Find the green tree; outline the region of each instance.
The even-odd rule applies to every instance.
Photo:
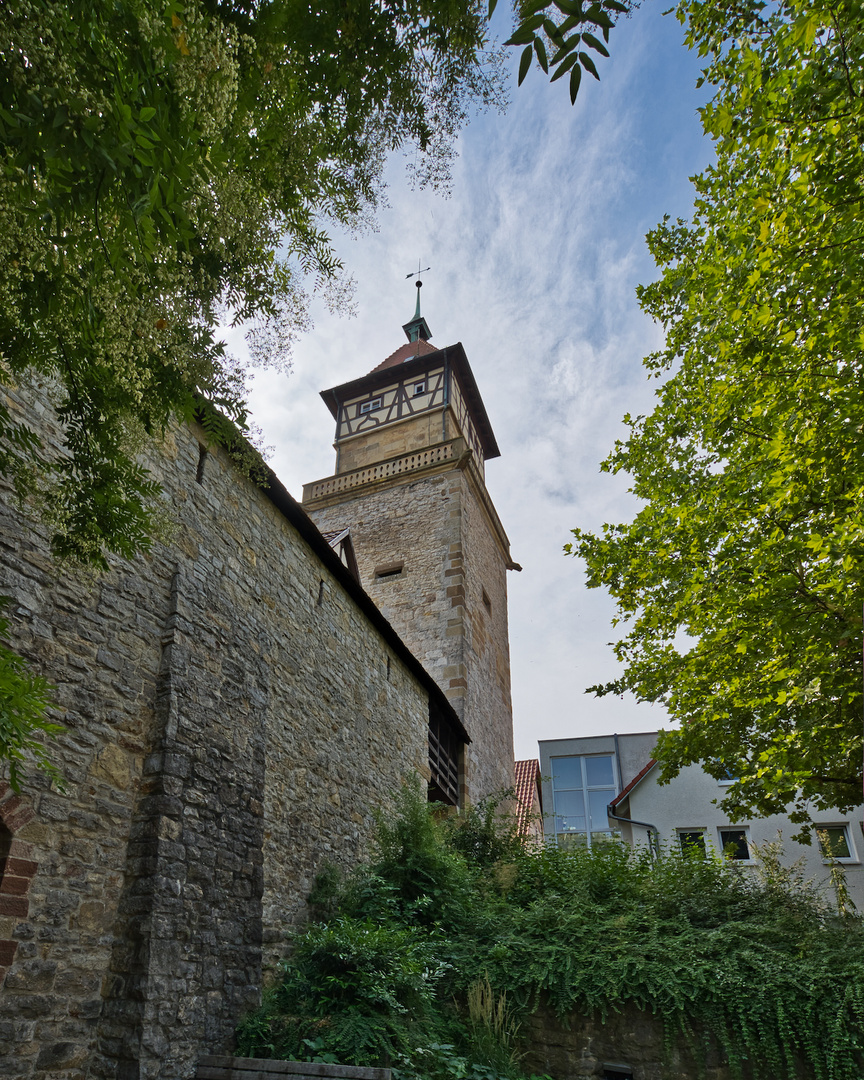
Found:
[[[602,468],[629,473],[642,506],[632,523],[605,526],[601,536],[577,530],[568,550],[586,560],[589,586],[608,588],[628,629],[614,649],[626,668],[621,678],[592,690],[599,694],[632,691],[640,700],[664,702],[681,729],[662,733],[657,750],[665,780],[695,761],[719,778],[729,769],[737,778],[724,802],[731,812],[768,814],[794,802],[794,820],[807,821],[807,805],[847,809],[862,801],[861,637],[864,564],[864,402],[862,387],[864,336],[864,9],[858,0],[721,3],[685,0],[678,11],[689,45],[708,58],[705,75],[717,92],[701,116],[716,146],[716,163],[697,178],[694,220],[662,223],[647,239],[662,276],[639,292],[641,304],[666,330],[665,347],[644,362],[660,383],[651,415],[625,418],[631,430]]]
[[[355,227],[377,204],[385,153],[414,144],[422,151],[419,178],[442,183],[452,140],[471,104],[501,101],[500,56],[486,48],[484,19],[467,0],[398,0],[378,5],[359,0],[309,5],[295,0],[254,3],[207,0],[11,0],[0,9],[0,130],[4,166],[0,179],[0,358],[7,383],[35,374],[52,386],[65,438],[64,452],[53,453],[19,430],[7,409],[0,409],[2,466],[30,494],[36,483],[53,518],[55,552],[104,566],[107,551],[129,556],[150,543],[155,486],[135,459],[141,433],[159,433],[173,415],[189,416],[201,394],[243,427],[243,372],[217,335],[221,322],[247,323],[254,362],[282,363],[303,316],[303,278],[324,286],[338,269],[323,228],[327,221]]]

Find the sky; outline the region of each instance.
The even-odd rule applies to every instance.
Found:
[[[562,553],[573,526],[596,531],[606,522],[627,521],[638,509],[624,476],[605,475],[598,466],[626,430],[621,417],[650,411],[655,390],[640,362],[662,342],[662,332],[638,307],[634,289],[657,275],[643,238],[665,215],[689,218],[694,194],[688,178],[711,162],[711,144],[702,136],[697,110],[708,94],[695,88],[700,61],[684,47],[681,26],[650,2],[610,33],[611,59],[598,63],[601,83],[584,77],[576,106],[570,106],[566,77],[553,85],[535,68],[519,89],[512,77],[509,109],[475,118],[460,137],[450,198],[409,188],[397,159],[388,170],[389,207],[379,214],[378,231],[355,238],[334,236],[337,251],[356,282],[354,319],[331,315],[320,302],[313,305],[314,328],[297,343],[291,374],[258,373],[250,400],[252,415],[273,452],[269,463],[298,501],[304,484],[334,473],[334,422],[318,391],[364,375],[406,340],[401,327],[414,313],[415,287],[405,275],[423,266],[422,310],[437,346],[463,343],[502,453],[486,465],[486,483],[523,572],[508,574],[515,752],[517,759],[537,756],[537,739],[655,730],[668,722],[662,707],[615,697],[596,698],[584,688],[616,677],[620,669],[612,652],[614,604],[602,590],[586,590],[581,563]]]

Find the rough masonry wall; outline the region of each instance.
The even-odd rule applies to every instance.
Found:
[[[464,679],[463,664],[462,615],[452,604],[453,594],[448,595],[452,576],[461,576],[461,475],[451,469],[398,484],[380,484],[347,493],[340,503],[311,511],[310,515],[323,532],[349,526],[362,585],[413,652],[444,691],[461,717],[463,710],[465,686],[453,680]],[[375,568],[400,563],[404,563],[402,574],[377,580]]]
[[[638,1009],[631,1001],[602,1017],[599,1013],[572,1013],[561,1019],[548,1007],[542,1007],[525,1019],[520,1029],[520,1041],[525,1052],[521,1064],[526,1073],[571,1078],[581,1078],[631,1075],[634,1080],[768,1080],[765,1072],[745,1061],[740,1071],[733,1070],[717,1046],[713,1034],[695,1025],[690,1040],[678,1035],[667,1036],[661,1016]]]
[[[177,527],[171,541],[98,577],[59,567],[48,557],[46,530],[21,514],[7,495],[0,505],[0,592],[14,597],[12,644],[57,686],[57,712],[66,729],[50,748],[63,776],[63,788],[28,775],[22,798],[0,789],[0,819],[12,837],[0,892],[0,1076],[64,1080],[190,1077],[200,1053],[230,1049],[236,1020],[258,1000],[263,970],[283,949],[285,926],[300,916],[313,876],[326,861],[350,868],[368,845],[374,809],[386,806],[405,775],[426,768],[428,692],[388,648],[347,592],[265,494],[240,476],[221,451],[205,456],[202,484],[196,483],[202,432],[175,430],[153,463]]]
[[[483,718],[474,731],[469,731],[474,742],[470,748],[478,773],[484,777],[484,790],[501,790],[514,785],[514,762],[506,562],[480,501],[477,482],[467,469],[459,474],[462,478],[461,518],[464,567],[464,620],[469,669],[466,705],[466,716]]]
[[[464,723],[472,742],[468,749],[467,792],[472,801],[513,784],[513,754],[505,562],[489,528],[465,470],[451,466],[444,471],[426,473],[414,480],[388,481],[345,493],[339,503],[309,511],[322,531],[350,528],[362,584],[406,643],[445,692]],[[375,568],[401,562],[405,563],[401,575],[376,579]],[[486,609],[482,596],[485,587],[492,611]]]

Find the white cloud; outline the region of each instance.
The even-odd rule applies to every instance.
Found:
[[[438,345],[463,341],[503,454],[487,465],[487,483],[524,573],[510,575],[511,652],[517,756],[534,756],[537,738],[655,728],[663,722],[663,710],[616,699],[597,700],[582,694],[586,685],[614,678],[618,668],[610,650],[612,605],[603,593],[586,591],[578,564],[561,553],[573,525],[597,530],[604,521],[625,520],[635,509],[624,478],[599,473],[599,463],[625,431],[621,416],[650,410],[654,392],[639,361],[660,344],[660,331],[638,310],[633,288],[654,275],[642,236],[665,212],[686,217],[692,196],[686,178],[709,160],[695,116],[695,59],[681,49],[679,27],[646,7],[611,35],[612,60],[601,67],[601,84],[587,80],[572,110],[563,81],[550,87],[538,71],[513,96],[513,108],[504,118],[489,114],[470,126],[462,141],[451,200],[408,190],[393,172],[389,209],[381,215],[379,232],[339,243],[339,251],[358,283],[356,320],[339,320],[317,310],[315,331],[298,346],[294,373],[287,379],[268,371],[258,376],[252,402],[255,418],[276,450],[272,465],[297,498],[304,483],[333,472],[333,421],[317,392],[365,373],[404,341],[400,325],[413,314],[414,288],[405,278],[420,258],[433,269],[424,276],[423,310]]]

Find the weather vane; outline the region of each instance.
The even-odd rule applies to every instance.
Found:
[[[424,273],[432,267],[427,267],[421,270],[420,265],[420,259],[418,259],[418,271],[410,273],[406,275],[406,280],[419,275],[420,273]]]

